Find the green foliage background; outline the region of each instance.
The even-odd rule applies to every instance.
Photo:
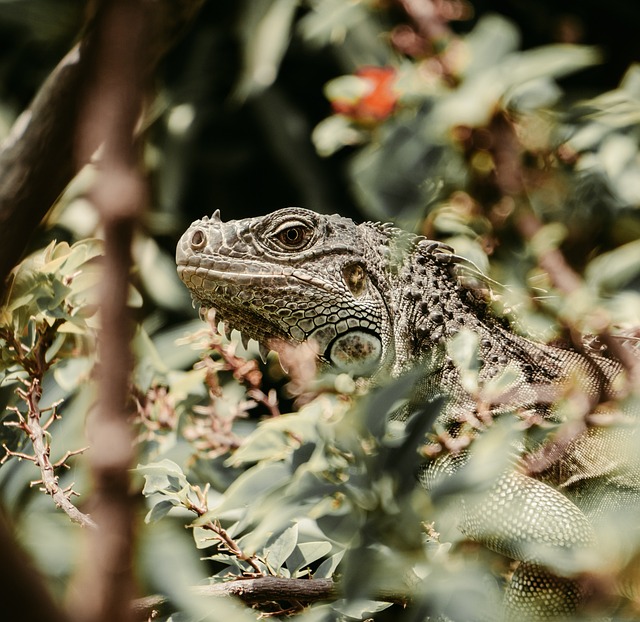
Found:
[[[153,201],[135,243],[131,297],[136,319],[134,388],[140,466],[133,479],[141,500],[138,566],[141,593],[165,593],[176,610],[171,619],[256,619],[253,611],[216,601],[216,611],[187,591],[187,586],[256,570],[237,556],[216,548],[212,535],[222,526],[265,574],[341,578],[345,598],[297,613],[304,620],[384,618],[421,620],[430,615],[465,620],[492,617],[501,572],[487,573],[500,562],[450,529],[439,539],[430,523],[449,525],[449,499],[496,477],[496,457],[516,432],[508,426],[497,426],[484,438],[473,472],[430,498],[415,485],[419,440],[438,412],[438,404],[416,412],[408,431],[385,419],[406,398],[412,378],[396,380],[365,395],[348,376],[328,376],[303,389],[307,398],[295,402],[276,360],[246,368],[243,359],[257,359],[257,347],[210,334],[191,308],[188,294],[177,279],[173,259],[174,242],[190,221],[220,208],[224,219],[261,214],[292,204],[361,218],[390,221],[449,243],[500,283],[500,306],[515,311],[519,331],[550,341],[572,332],[595,333],[608,326],[626,328],[640,325],[639,258],[640,242],[640,66],[632,64],[639,47],[630,25],[640,21],[640,7],[632,2],[557,7],[554,3],[452,2],[466,19],[450,23],[416,55],[401,53],[391,42],[407,17],[395,2],[320,0],[257,0],[207,3],[198,22],[166,60],[158,77],[159,93],[147,120],[146,156]],[[36,254],[20,266],[0,316],[2,421],[13,421],[22,405],[14,390],[26,367],[7,347],[18,341],[28,358],[46,339],[43,407],[64,400],[49,431],[53,459],[86,445],[83,426],[95,398],[93,384],[95,309],[90,288],[99,278],[97,218],[84,196],[93,179],[89,167],[73,183],[32,245]],[[70,0],[21,0],[0,3],[0,31],[6,34],[0,54],[0,126],[5,131],[78,32],[82,8]],[[4,509],[13,518],[19,536],[62,600],[80,552],[77,528],[28,482],[38,477],[33,463],[12,457],[0,467],[0,492]],[[395,68],[398,103],[391,114],[373,124],[333,113],[329,99],[359,95],[353,73],[367,64]],[[574,292],[559,291],[539,266],[539,259],[558,247],[582,278]],[[91,487],[81,455],[59,476],[87,498]],[[394,590],[413,596],[412,607],[389,611],[373,595]],[[622,516],[619,523],[628,535],[624,555],[616,549],[620,566],[634,557],[639,540]],[[28,442],[12,427],[5,427],[0,434],[8,449],[29,452]],[[543,227],[531,237],[518,225],[521,214],[533,214]],[[275,400],[276,393],[282,417],[266,417]]]

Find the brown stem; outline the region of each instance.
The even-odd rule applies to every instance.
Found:
[[[143,0],[102,0],[98,4],[94,25],[96,46],[92,66],[92,80],[86,86],[85,99],[76,137],[76,152],[80,160],[87,157],[96,143],[103,145],[98,177],[92,191],[91,198],[100,215],[105,237],[104,275],[100,300],[101,328],[98,343],[100,370],[97,407],[91,421],[92,452],[88,455],[95,486],[92,502],[92,513],[100,529],[89,538],[86,558],[75,580],[76,588],[70,611],[78,622],[132,621],[131,603],[134,592],[133,567],[135,509],[130,492],[129,470],[133,462],[133,432],[129,423],[129,381],[132,368],[132,357],[129,346],[132,335],[132,321],[127,306],[133,230],[145,202],[145,183],[140,168],[139,151],[135,143],[135,128],[142,113],[149,77],[151,34],[148,25],[154,8]]]
[[[244,384],[247,388],[247,395],[267,409],[271,417],[275,417],[280,416],[279,406],[274,391],[269,394],[265,394],[261,387],[262,381],[262,375],[259,369],[258,364],[255,360],[248,360],[236,355],[232,348],[223,345],[215,336],[217,329],[215,325],[215,321],[209,321],[214,337],[210,343],[210,348],[218,353],[222,358],[230,371],[232,371],[235,379]]]
[[[19,390],[19,395],[27,405],[28,409],[25,429],[28,433],[34,449],[35,463],[40,468],[42,489],[53,498],[54,502],[69,516],[71,520],[85,527],[95,528],[96,524],[91,518],[76,508],[69,499],[70,494],[61,489],[58,482],[58,478],[55,474],[55,468],[50,459],[50,447],[46,439],[46,433],[40,422],[41,413],[38,405],[42,393],[40,382],[37,378],[34,378],[26,391]]]
[[[256,556],[246,554],[228,532],[216,520],[205,523],[199,526],[214,533],[222,546],[240,560],[247,562],[254,570],[257,575],[262,576],[265,574],[258,564]],[[206,492],[208,489],[208,484],[203,491],[197,486],[191,486],[198,498],[199,504],[189,503],[187,509],[201,517],[206,514],[208,510]]]

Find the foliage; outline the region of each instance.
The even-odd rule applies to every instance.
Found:
[[[368,618],[414,620],[443,616],[453,620],[494,619],[508,562],[468,541],[453,526],[450,513],[460,497],[490,485],[510,458],[505,448],[563,431],[562,427],[522,429],[502,421],[490,427],[474,445],[467,468],[426,496],[414,476],[422,459],[454,449],[437,428],[426,446],[422,442],[441,404],[414,405],[409,397],[417,375],[390,380],[369,389],[345,375],[285,379],[274,356],[260,365],[256,344],[245,346],[194,319],[162,236],[180,234],[176,215],[167,213],[167,204],[178,202],[185,143],[208,109],[206,104],[191,102],[169,77],[144,146],[157,210],[133,245],[136,265],[130,302],[136,313],[135,368],[131,392],[140,462],[133,479],[147,506],[140,516],[139,572],[144,590],[164,594],[172,601],[162,619],[255,619],[257,614],[245,607],[221,605],[217,613],[189,592],[189,585],[223,583],[238,577],[331,578],[340,584],[340,599],[310,606],[285,597],[262,606],[271,615],[294,615],[302,621]],[[345,163],[345,177],[363,216],[388,221],[447,242],[503,286],[494,286],[497,310],[515,312],[517,330],[544,340],[575,339],[577,334],[609,335],[640,324],[639,262],[640,68],[632,64],[617,89],[581,99],[562,91],[563,78],[603,60],[594,47],[560,44],[522,50],[517,25],[497,15],[480,17],[467,34],[456,33],[444,11],[426,21],[389,3],[329,0],[244,2],[239,37],[244,70],[235,78],[234,101],[271,101],[275,117],[289,118],[273,95],[288,48],[328,49],[342,70],[326,84],[327,114],[311,133],[320,156]],[[0,477],[3,505],[18,519],[19,535],[58,591],[67,589],[80,537],[46,498],[28,490],[29,480],[40,478],[47,493],[91,495],[91,486],[79,448],[87,445],[83,429],[94,399],[96,308],[92,290],[100,280],[100,243],[86,236],[99,235],[85,195],[92,178],[88,167],[62,198],[52,222],[56,233],[82,241],[47,245],[17,267],[0,313],[0,396],[3,406],[1,437],[5,451]],[[610,524],[607,572],[634,565],[640,546],[629,516],[620,515]],[[491,386],[478,387],[474,337],[463,334],[448,346],[467,386],[481,397],[510,380],[501,376]],[[54,478],[47,481],[32,462],[50,452]],[[401,406],[413,412],[406,428],[392,418]],[[565,407],[570,422],[579,408],[567,394]],[[619,617],[638,615],[636,604],[615,612]],[[33,443],[33,426],[39,422],[41,447]],[[314,171],[316,159],[293,156]],[[595,572],[592,581],[602,589],[604,575]],[[593,572],[592,560],[585,560],[579,570]],[[189,526],[193,541],[184,538],[183,525]],[[281,154],[290,143],[272,147]],[[292,178],[298,163],[288,161]],[[626,534],[624,551],[617,530]],[[630,389],[625,400],[639,399]],[[447,1],[433,6],[464,5]]]

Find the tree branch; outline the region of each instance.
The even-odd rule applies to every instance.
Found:
[[[70,181],[76,172],[73,150],[74,128],[79,109],[79,97],[87,72],[86,54],[77,45],[63,59],[42,86],[29,109],[18,118],[0,152],[0,295],[4,287],[6,276],[22,255],[35,228]]]
[[[16,121],[9,135],[0,148],[0,297],[4,290],[6,277],[24,252],[33,232],[80,168],[87,164],[100,144],[100,134],[86,135],[82,151],[76,148],[76,124],[82,110],[85,88],[91,77],[98,44],[96,33],[96,17],[90,16],[81,41],[65,56],[43,84],[30,106]],[[146,26],[152,37],[145,52],[146,65],[143,69],[150,73],[162,56],[182,33],[186,25],[190,23],[201,7],[203,0],[143,0],[147,13]],[[108,42],[112,46],[118,46],[121,42]]]
[[[129,470],[133,461],[133,431],[129,423],[130,412],[129,385],[133,362],[129,344],[132,336],[132,321],[127,304],[133,231],[146,199],[146,189],[135,134],[150,81],[150,49],[152,38],[149,23],[151,5],[142,0],[102,0],[98,5],[95,21],[95,54],[91,80],[88,84],[76,138],[76,148],[80,162],[90,156],[95,144],[104,145],[98,166],[99,174],[90,196],[100,215],[105,237],[104,273],[100,304],[101,328],[98,343],[99,365],[99,400],[91,424],[92,451],[88,454],[95,487],[92,502],[92,512],[99,529],[89,535],[86,558],[76,579],[76,588],[70,612],[78,622],[127,622],[133,618],[130,603],[134,593],[133,564],[135,507],[130,492]]]
[[[39,407],[39,403],[42,393],[41,384],[39,378],[33,378],[29,384],[27,390],[18,389],[18,394],[27,406],[27,416],[26,421],[19,412],[20,421],[19,426],[29,437],[33,446],[34,456],[21,456],[31,459],[40,469],[41,479],[33,484],[41,484],[44,492],[52,497],[56,505],[62,509],[69,517],[73,521],[85,527],[95,528],[96,524],[91,518],[76,508],[70,501],[70,497],[73,492],[71,488],[61,489],[55,471],[55,466],[61,466],[69,456],[79,452],[67,451],[65,457],[55,465],[51,463],[50,454],[50,446],[46,439],[46,428],[40,422],[42,412]],[[15,455],[11,451],[7,450],[6,456]]]
[[[205,597],[217,598],[224,597],[236,597],[246,604],[251,605],[264,605],[274,602],[295,602],[307,605],[316,602],[340,599],[340,587],[330,579],[302,579],[267,576],[255,578],[231,581],[192,588],[193,593]],[[150,614],[163,606],[168,600],[163,596],[155,595],[139,599],[132,603],[137,620],[146,620]],[[373,600],[404,605],[408,604],[410,597],[406,594],[388,591],[382,591],[369,597]]]

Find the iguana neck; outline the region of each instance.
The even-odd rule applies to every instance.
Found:
[[[446,245],[426,239],[416,241],[414,249],[409,253],[398,275],[398,286],[396,290],[394,336],[396,356],[391,374],[398,375],[419,363],[434,366],[435,381],[456,397],[462,395],[458,371],[446,351],[446,342],[465,328],[478,336],[479,379],[485,382],[501,374],[508,366],[514,374],[513,390],[508,401],[515,407],[526,407],[554,402],[562,392],[564,382],[575,376],[579,376],[585,392],[596,400],[609,399],[615,392],[611,381],[620,370],[619,364],[599,356],[585,357],[573,350],[559,348],[530,340],[514,332],[504,321],[493,314],[487,303],[477,291],[462,284],[457,273],[457,264],[459,260]]]

